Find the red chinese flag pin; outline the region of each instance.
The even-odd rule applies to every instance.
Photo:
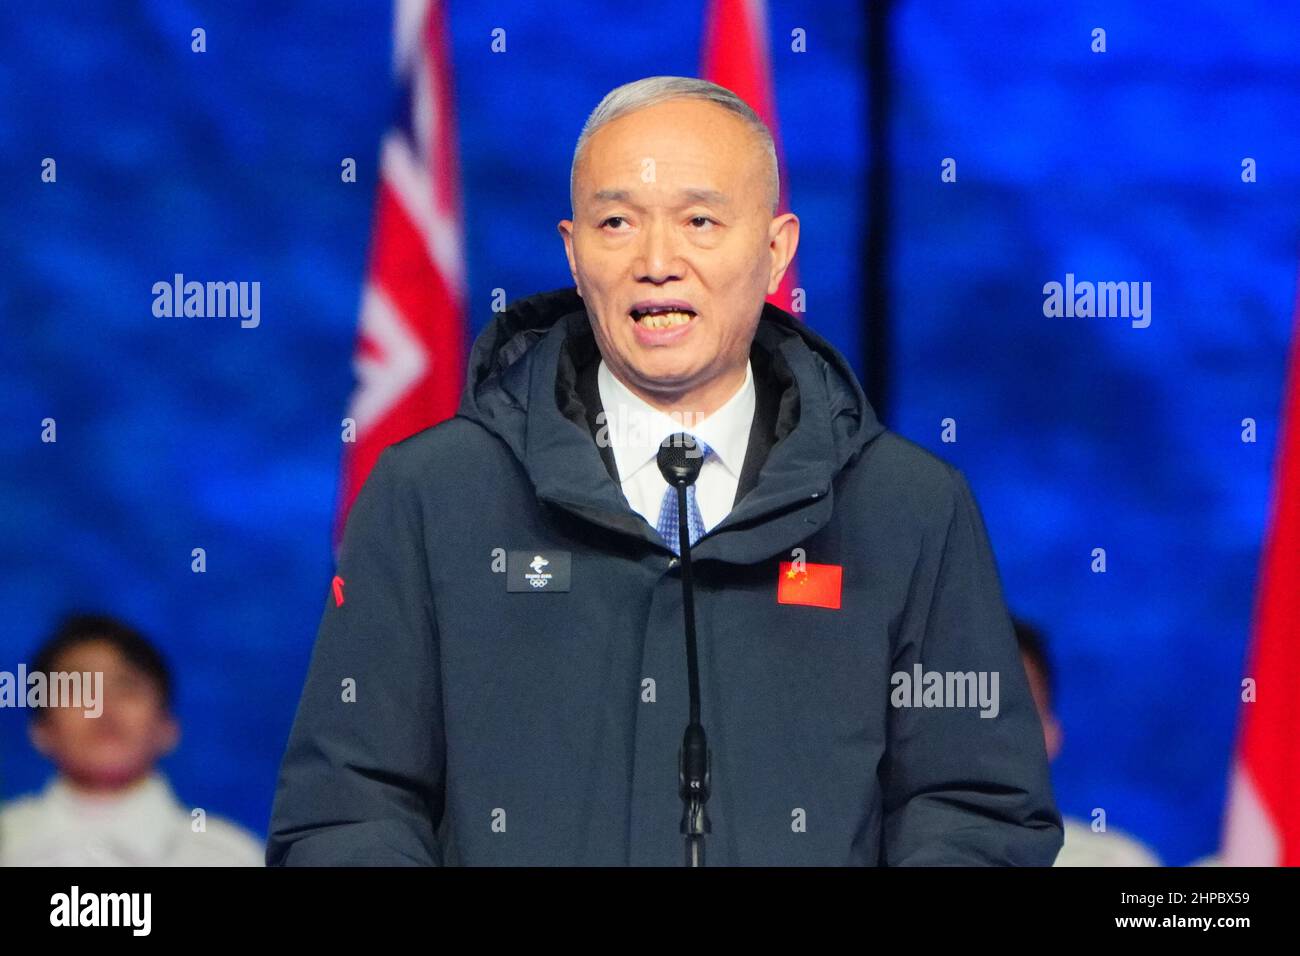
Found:
[[[344,603],[344,596],[343,591],[344,581],[341,577],[337,575],[333,577],[332,584],[333,595],[336,603],[336,607],[341,607]]]
[[[777,589],[777,601],[781,604],[801,605],[835,609],[841,609],[841,599],[843,568],[838,565],[803,563],[798,568],[792,562],[780,562]]]

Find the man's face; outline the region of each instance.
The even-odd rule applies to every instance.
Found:
[[[739,117],[708,101],[678,98],[628,113],[599,129],[588,141],[575,171],[573,219],[558,223],[574,280],[586,306],[603,359],[618,379],[657,407],[689,405],[699,414],[709,414],[740,387],[765,296],[775,291],[798,245],[798,220],[791,214],[772,217],[767,172],[758,138]],[[645,314],[648,309],[676,310],[662,315]]]
[[[160,691],[148,675],[130,663],[112,643],[102,640],[90,640],[74,645],[59,655],[53,666],[56,671],[102,673],[102,713],[96,717],[87,716],[83,708],[52,707],[30,728],[36,747],[55,764],[61,773],[83,786],[98,789],[112,789],[130,784],[152,771],[158,759],[176,744],[179,732],[162,699]]]

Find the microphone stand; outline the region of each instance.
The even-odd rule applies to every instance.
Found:
[[[679,549],[681,563],[689,696],[689,718],[679,755],[678,789],[684,808],[679,830],[685,836],[685,866],[702,868],[705,864],[705,837],[712,829],[705,809],[711,787],[711,757],[704,728],[700,720],[700,691],[688,517],[687,490],[695,481],[703,464],[693,437],[680,433],[666,439],[659,452],[658,461],[661,473],[677,489]]]

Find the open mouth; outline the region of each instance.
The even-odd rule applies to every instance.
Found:
[[[660,329],[683,325],[689,322],[695,317],[696,313],[689,308],[673,306],[650,306],[642,308],[634,307],[629,314],[642,328],[653,329]]]

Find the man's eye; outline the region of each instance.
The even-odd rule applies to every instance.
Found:
[[[602,228],[612,225],[615,228],[626,220],[622,216],[610,216],[601,223]]]
[[[697,216],[691,218],[690,223],[697,228],[703,228],[707,225],[714,224],[714,220],[705,216]]]

